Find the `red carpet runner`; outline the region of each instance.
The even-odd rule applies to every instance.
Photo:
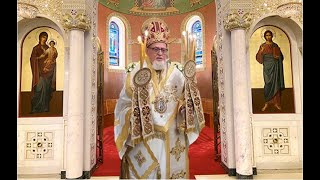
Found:
[[[214,161],[214,145],[213,141],[214,137],[213,129],[206,126],[202,130],[198,139],[190,146],[189,153],[189,166],[190,178],[194,179],[194,175],[226,174],[224,170],[220,164],[220,160]],[[120,160],[115,146],[114,137],[113,127],[106,127],[103,132],[104,136],[103,141],[104,142],[103,149],[104,153],[103,156],[103,163],[94,172],[91,176],[119,176],[120,172]]]

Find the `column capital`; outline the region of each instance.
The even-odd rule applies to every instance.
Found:
[[[90,19],[83,13],[75,15],[77,16],[72,16],[72,15],[68,13],[64,13],[62,20],[63,20],[62,23],[65,28],[69,30],[74,29],[79,29],[85,31],[89,30],[90,28]]]
[[[62,23],[64,27],[68,30],[77,29],[85,31],[88,31],[91,27],[91,15],[90,17],[91,8],[93,0],[87,1],[89,0],[64,0],[62,7]]]
[[[231,31],[235,29],[245,29],[245,30],[249,28],[252,22],[252,14],[248,12],[249,13],[244,13],[242,16],[237,13],[231,13],[226,16],[224,20],[224,28],[227,30]]]
[[[236,29],[248,29],[250,26],[252,22],[252,11],[253,5],[252,0],[225,0],[222,8],[223,16],[223,24],[225,29],[230,31]]]

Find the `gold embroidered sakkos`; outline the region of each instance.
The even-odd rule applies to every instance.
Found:
[[[171,62],[167,60],[168,38],[168,29],[163,21],[158,18],[151,18],[142,29],[145,35],[144,40],[144,44],[141,44],[141,58],[136,67],[131,65],[127,72],[127,78],[119,96],[115,110],[115,117],[116,121],[114,130],[117,147],[121,161],[121,174],[120,178],[127,179],[176,179],[180,178],[189,179],[189,163],[188,150],[190,146],[198,137],[201,130],[204,125],[204,121],[200,95],[195,83],[196,65],[191,61],[186,64],[186,69],[180,62]],[[164,49],[166,51],[153,51],[153,48]],[[190,47],[194,47],[195,39],[191,45]],[[192,53],[189,57],[194,57]],[[195,53],[194,48],[191,52]]]

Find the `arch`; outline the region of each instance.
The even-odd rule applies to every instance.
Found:
[[[202,42],[203,38],[202,29],[202,22],[201,24],[200,20],[196,20],[196,21],[192,23],[191,28],[191,32],[196,35],[196,39],[195,60],[197,65],[201,65],[203,63],[202,59],[203,59],[202,53],[203,51]]]
[[[67,57],[66,48],[66,44],[68,44],[66,40],[66,34],[62,26],[56,20],[48,18],[47,16],[42,14],[38,14],[37,18],[29,19],[19,18],[17,22],[18,24],[18,38],[17,45],[18,49],[17,58],[17,95],[20,96],[20,91],[29,91],[30,88],[25,86],[21,86],[21,81],[24,80],[24,81],[29,79],[21,79],[22,73],[22,68],[27,65],[21,63],[24,57],[23,45],[26,39],[27,38],[32,38],[28,36],[29,33],[38,28],[42,28],[46,27],[52,30],[56,34],[56,38],[61,38],[59,43],[56,45],[62,50],[60,50],[57,61],[60,65],[56,64],[61,68],[57,70],[57,78],[61,80],[57,87],[57,90],[63,90],[63,103],[61,104],[65,104],[67,98],[64,98],[67,94],[67,90],[65,81],[67,69],[67,65],[66,61]],[[17,99],[17,108],[19,108],[19,100],[21,97]],[[17,112],[17,116],[19,117],[19,112]],[[28,57],[30,54],[30,48],[29,50]],[[35,39],[34,44],[37,40],[39,39]],[[30,61],[24,61],[28,63]],[[50,40],[50,36],[49,38],[48,40]],[[63,113],[65,112],[63,109]]]
[[[131,33],[129,24],[125,17],[124,17],[117,13],[111,13],[107,18],[107,23],[106,30],[107,28],[106,37],[106,41],[107,46],[106,51],[106,57],[108,57],[109,57],[110,53],[110,49],[109,45],[110,43],[110,28],[111,23],[115,24],[118,26],[119,32],[119,46],[118,44],[119,50],[119,64],[115,65],[110,64],[110,59],[108,58],[106,60],[106,67],[108,71],[115,72],[125,72],[125,68],[127,64],[131,62],[131,59],[127,58],[131,56],[131,50],[128,45],[129,38]]]
[[[118,25],[119,24],[114,21],[111,21],[109,25],[109,66],[120,66],[120,56],[121,54],[120,49],[123,49],[119,47],[120,45],[120,30]]]
[[[268,13],[270,14],[266,14],[254,20],[254,21],[250,27],[247,32],[248,37],[250,37],[256,29],[266,24],[273,25],[280,27],[286,31],[287,33],[287,29],[294,34],[296,39],[299,50],[302,49],[302,24],[298,21],[295,19],[288,18],[284,18],[279,15],[276,13]]]
[[[181,32],[186,31],[196,33],[196,37],[197,41],[196,46],[196,60],[197,66],[196,64],[197,71],[201,71],[205,70],[206,64],[206,53],[205,48],[206,50],[205,35],[205,25],[204,18],[202,14],[198,12],[192,12],[194,13],[190,13],[187,17],[186,16],[182,22],[180,30]],[[183,59],[184,53],[185,52],[181,52],[181,59]]]
[[[247,32],[247,42],[249,42],[249,40],[256,30],[265,26],[278,27],[288,39],[289,44],[287,48],[290,49],[291,64],[293,93],[295,113],[283,113],[261,114],[252,114],[251,117],[253,130],[254,157],[257,168],[262,168],[271,167],[276,168],[285,166],[293,169],[302,167],[302,141],[303,137],[302,130],[303,117],[302,116],[303,88],[302,84],[303,84],[302,64],[303,60],[302,53],[302,26],[293,19],[281,17],[277,14],[273,13],[261,17],[253,22],[252,26]],[[281,157],[274,152],[274,157],[271,150],[267,148],[263,149],[268,143],[268,141],[262,141],[262,139],[269,139],[261,132],[265,132],[271,129],[276,132],[281,129],[286,132],[290,132],[287,137],[290,139],[290,143],[287,147],[290,153],[279,153]],[[250,71],[247,72],[248,82],[248,90],[251,91],[251,78]],[[250,53],[249,43],[246,42],[247,48],[247,60],[250,61]],[[249,92],[249,106],[252,107],[252,101],[251,92]],[[290,157],[291,161],[282,161],[286,157]],[[247,63],[248,67],[251,63]],[[271,152],[269,155],[267,151]]]
[[[256,30],[261,27],[266,26],[271,26],[280,27],[285,32],[289,39],[290,43],[291,56],[292,64],[292,75],[294,90],[295,113],[302,113],[302,90],[303,92],[302,83],[302,30],[300,26],[293,20],[289,18],[283,18],[277,15],[271,15],[260,18],[260,21],[255,21],[255,24],[252,24],[251,28],[249,29],[247,34],[248,40],[247,42],[249,42],[249,39]],[[248,51],[247,57],[249,60],[250,56],[249,43],[247,44],[247,53]],[[247,75],[250,77],[250,74]],[[247,85],[250,87],[250,84]],[[250,81],[247,82],[251,83]]]
[[[293,95],[292,74],[291,51],[290,44],[291,44],[287,35],[280,27],[265,25],[257,29],[252,35],[250,39],[249,45],[250,49],[250,76],[252,95],[252,113],[256,114],[261,113],[295,113]],[[271,67],[261,62],[258,63],[256,59],[256,54],[259,50],[260,45],[267,41],[265,40],[264,34],[267,30],[271,31],[273,36],[272,41],[278,45],[282,53],[283,57],[278,61],[279,67],[278,71],[273,71],[269,68],[265,69],[262,67]],[[263,93],[264,89],[268,89],[264,86],[265,84],[265,80],[264,78],[267,72],[272,73],[276,72],[280,72],[278,82],[282,82],[281,95],[279,94],[280,99],[276,100],[277,108],[272,104],[267,103],[264,99]],[[268,86],[269,88],[271,95],[272,87]],[[278,107],[282,107],[281,111],[277,109]],[[263,110],[260,109],[264,106]]]

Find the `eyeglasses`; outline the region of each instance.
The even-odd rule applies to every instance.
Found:
[[[152,48],[148,48],[151,49],[153,52],[158,53],[161,51],[163,52],[161,53],[167,53],[168,51],[168,49],[166,48],[161,48],[156,47]]]

